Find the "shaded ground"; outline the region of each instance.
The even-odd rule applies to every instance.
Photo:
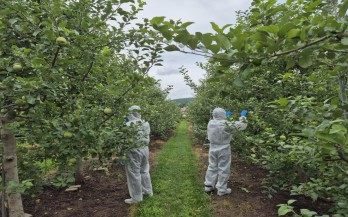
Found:
[[[130,210],[130,206],[124,203],[124,199],[129,198],[124,167],[120,165],[114,165],[109,171],[111,175],[106,175],[105,171],[86,171],[86,181],[77,192],[71,192],[59,191],[52,189],[45,189],[44,192],[34,198],[28,199],[29,198],[24,199],[24,204],[25,212],[31,214],[35,217],[88,217],[125,217],[129,216]],[[152,140],[150,147],[150,163],[152,167],[155,165],[155,156],[161,149],[165,143],[163,140]]]
[[[247,163],[236,155],[232,155],[232,173],[228,185],[232,190],[231,195],[219,197],[215,193],[211,195],[214,213],[214,217],[278,217],[277,212],[278,209],[277,204],[284,204],[290,199],[288,194],[284,192],[276,194],[272,199],[269,199],[266,194],[262,193],[262,188],[261,184],[262,178],[267,175],[267,171]],[[301,208],[306,208],[317,212],[320,214],[327,214],[330,204],[319,202],[314,203],[309,199],[302,197],[294,197],[290,198],[298,201],[294,204]],[[201,172],[200,177],[203,185],[205,173],[208,165],[208,149],[203,149],[201,145],[196,145],[195,148],[200,157],[200,164]]]

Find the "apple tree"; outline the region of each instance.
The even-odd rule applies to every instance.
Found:
[[[208,77],[197,90],[197,100],[190,106],[192,120],[203,134],[205,124],[209,118],[208,111],[216,106],[236,109],[247,108],[250,112],[249,120],[250,124],[248,136],[242,138],[243,150],[248,152],[250,158],[270,171],[267,190],[271,193],[278,189],[290,190],[294,194],[302,194],[312,197],[314,201],[319,198],[336,202],[336,214],[346,213],[347,201],[347,157],[348,153],[347,138],[347,66],[348,26],[347,17],[348,1],[300,0],[289,0],[281,4],[274,0],[268,1],[254,0],[249,10],[238,14],[237,25],[227,24],[221,27],[211,22],[214,33],[204,33],[198,32],[191,34],[187,29],[191,22],[174,21],[159,17],[152,19],[151,24],[166,40],[165,50],[206,56],[210,63],[206,66]],[[204,111],[204,116],[195,115],[199,110]]]
[[[76,181],[83,181],[81,171],[83,159],[89,157],[91,153],[105,153],[98,147],[109,148],[104,144],[109,141],[107,136],[119,129],[127,109],[136,98],[141,98],[143,93],[155,87],[156,82],[147,76],[149,69],[160,62],[161,47],[158,36],[148,28],[150,22],[146,19],[136,25],[129,26],[145,3],[140,0],[102,0],[64,1],[60,0],[40,1],[30,1],[13,0],[0,2],[0,34],[1,38],[0,45],[0,105],[1,109],[0,118],[1,138],[3,149],[3,166],[6,176],[6,184],[17,187],[6,190],[10,216],[24,216],[19,188],[23,185],[18,176],[16,145],[22,143],[27,143],[35,147],[35,161],[42,161],[49,159],[55,162],[61,172],[74,172]],[[68,171],[71,162],[77,162],[73,171]],[[159,100],[165,100],[162,96]]]

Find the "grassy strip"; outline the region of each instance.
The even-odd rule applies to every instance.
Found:
[[[154,196],[150,198],[146,198],[137,208],[133,216],[150,217],[177,217],[196,216],[205,217],[212,216],[209,196],[203,191],[202,184],[198,179],[197,157],[192,149],[191,138],[189,134],[187,122],[183,121],[179,126],[175,135],[171,138],[158,155],[157,160],[158,163],[152,175],[152,180],[154,191]]]

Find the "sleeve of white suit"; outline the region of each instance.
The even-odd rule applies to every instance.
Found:
[[[237,121],[227,122],[228,128],[231,131],[237,130],[241,131],[246,129],[247,127],[247,121],[246,117],[241,117],[240,116],[239,121]]]

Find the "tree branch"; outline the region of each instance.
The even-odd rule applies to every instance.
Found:
[[[344,152],[342,145],[337,145],[339,144],[335,145],[335,147],[341,160],[346,161],[344,162],[348,163],[348,157]]]
[[[52,62],[51,67],[52,68],[55,66],[58,55],[59,54],[60,46],[58,46],[58,47],[55,54],[54,58]]]
[[[275,54],[270,56],[271,57],[275,57],[284,55],[294,52],[298,51],[311,46],[318,43],[326,40],[330,38],[333,35],[328,35],[323,37],[322,37],[314,41],[307,43],[307,44],[300,47],[296,48],[286,51],[278,53]]]
[[[88,70],[87,71],[84,75],[82,79],[82,81],[85,81],[88,75],[91,71],[94,64],[94,61],[92,61],[89,66]]]

